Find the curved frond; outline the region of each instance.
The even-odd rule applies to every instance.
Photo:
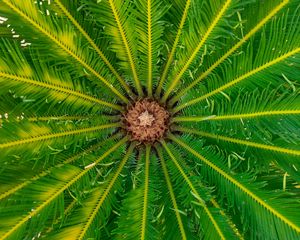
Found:
[[[170,100],[170,104],[172,104],[172,105],[180,99],[184,94],[195,86],[201,81],[203,80],[216,68],[232,54],[246,42],[256,33],[276,14],[289,2],[289,0],[285,0],[280,3],[259,22],[241,39],[233,46],[221,57],[214,63],[204,72],[195,80],[189,85],[180,91],[174,98]]]
[[[108,103],[106,102],[91,96],[75,91],[66,88],[53,85],[41,82],[35,79],[30,79],[32,78],[18,76],[11,74],[4,73],[0,73],[0,80],[3,79],[8,79],[25,84],[27,84],[40,87],[40,88],[49,89],[55,91],[63,93],[68,96],[69,95],[82,98],[91,102],[106,106],[111,107],[117,110],[122,110],[122,108],[117,105]]]
[[[91,73],[102,82],[124,102],[127,103],[128,99],[121,94],[109,81],[102,76],[76,51],[77,47],[74,43],[72,34],[70,33],[58,32],[55,27],[55,23],[50,23],[49,18],[47,21],[45,18],[39,11],[33,2],[25,2],[17,0],[3,0],[3,2],[9,6],[14,12],[23,18],[31,24],[36,30],[40,32],[48,38],[74,59]]]
[[[99,56],[104,62],[111,71],[116,77],[120,83],[124,88],[127,92],[129,95],[133,94],[131,90],[127,84],[117,71],[103,53],[95,42],[88,33],[83,27],[80,22],[76,19],[65,5],[65,3],[61,0],[55,0],[55,5],[56,3],[65,15],[80,32],[93,48],[98,54]],[[78,5],[76,6],[72,6],[73,8],[78,7]],[[69,6],[73,3],[68,3]]]
[[[93,208],[93,212],[91,214],[87,219],[87,221],[83,226],[78,237],[75,239],[84,239],[87,232],[90,228],[104,202],[107,198],[110,193],[112,188],[115,184],[116,180],[120,177],[121,172],[123,169],[134,148],[134,143],[133,145],[132,143],[123,159],[120,163],[117,170],[109,181],[105,189],[101,195],[100,193],[100,198],[98,198],[96,204]]]
[[[136,46],[137,42],[136,37],[136,32],[130,26],[132,18],[132,11],[133,7],[131,1],[110,0],[106,1],[99,2],[93,1],[85,1],[87,9],[93,13],[96,17],[96,21],[105,26],[104,33],[111,38],[112,42],[112,50],[116,52],[117,56],[120,60],[119,64],[126,73],[128,78],[133,80],[137,91],[140,96],[143,96],[143,92],[140,80],[139,79],[137,65],[136,61],[137,55],[137,50]]]
[[[226,91],[236,85],[240,85],[246,80],[253,80],[253,86],[248,82],[249,88],[254,86],[265,87],[274,81],[276,81],[276,85],[278,85],[277,79],[296,78],[298,77],[290,71],[290,67],[288,63],[298,64],[297,59],[300,51],[299,44],[299,34],[300,30],[299,25],[299,17],[296,16],[300,9],[296,9],[292,15],[292,17],[286,13],[271,22],[258,38],[260,44],[255,48],[258,48],[260,52],[255,55],[253,54],[255,45],[255,41],[250,42],[245,50],[244,50],[247,56],[246,60],[243,53],[234,57],[235,61],[235,66],[230,64],[222,65],[223,68],[220,74],[211,75],[208,80],[206,93],[201,94],[202,96],[194,98],[187,102],[181,104],[174,109],[174,113],[182,109],[202,101],[208,99],[217,94],[221,93],[225,94]],[[266,77],[271,74],[273,79],[277,80],[270,81],[266,81]],[[275,51],[278,46],[284,46],[279,51]],[[266,44],[267,38],[272,40],[268,45]],[[285,71],[285,77],[282,76],[282,71]],[[233,74],[233,72],[238,73],[240,74]],[[218,79],[222,79],[221,83]],[[289,44],[284,43],[289,42]]]
[[[55,203],[56,199],[60,197],[63,192],[74,184],[82,178],[98,164],[105,158],[117,149],[121,145],[128,139],[124,138],[122,140],[110,149],[103,153],[101,157],[94,161],[93,165],[83,170],[76,167],[72,167],[69,165],[58,169],[50,175],[53,177],[55,176],[57,181],[55,185],[57,189],[53,189],[50,184],[50,190],[45,197],[43,195],[44,201],[32,211],[28,212],[26,215],[15,222],[13,224],[8,221],[5,225],[7,225],[7,229],[1,236],[1,240],[7,239],[12,236],[14,236],[20,231],[24,230],[23,226],[32,218],[36,216],[42,211],[49,205]],[[32,183],[34,184],[43,186],[41,181],[37,183]]]
[[[157,210],[158,197],[157,194],[159,190],[157,186],[159,183],[156,179],[156,172],[157,168],[156,163],[157,160],[155,156],[151,155],[151,147],[148,145],[146,150],[140,152],[137,164],[134,168],[134,172],[133,174],[136,178],[132,181],[128,192],[122,201],[122,206],[120,210],[120,214],[116,222],[118,226],[113,232],[114,239],[157,239],[157,232],[155,215]]]
[[[95,116],[77,115],[63,115],[61,116],[44,116],[24,117],[25,121],[27,120],[30,122],[40,122],[59,121],[76,121],[91,120],[92,118],[96,118],[100,116],[94,115]],[[107,116],[101,116],[101,117],[106,118],[110,120],[116,120],[118,119],[117,116]]]
[[[298,115],[300,114],[300,110],[276,110],[272,111],[266,111],[251,113],[238,114],[215,116],[217,115],[198,117],[195,116],[191,117],[178,117],[174,118],[174,122],[195,122],[208,121],[206,120],[213,121],[227,120],[240,119],[255,118],[268,116],[283,115]]]
[[[229,88],[235,85],[248,78],[252,77],[256,74],[283,61],[295,55],[300,52],[300,48],[296,48],[262,65],[242,75],[235,79],[206,94],[203,96],[194,99],[175,108],[173,112],[177,112],[184,108],[197,103],[206,99],[214,95],[222,92],[228,88]]]
[[[175,157],[170,150],[165,142],[161,142],[163,146],[167,152],[171,159],[174,163],[180,172],[182,176],[189,186],[191,190],[193,195],[195,195],[196,198],[199,203],[200,206],[203,207],[204,210],[211,222],[217,234],[216,235],[221,239],[226,239],[225,236],[220,227],[213,216],[213,215],[209,209],[206,205],[205,202],[199,194],[198,192],[191,181],[190,181],[188,177],[177,161]]]
[[[88,128],[86,128],[80,129],[62,132],[46,134],[43,135],[31,136],[30,135],[25,138],[16,140],[3,143],[0,143],[0,149],[10,148],[30,143],[34,143],[34,142],[51,140],[51,139],[70,136],[80,134],[98,131],[108,128],[112,128],[117,127],[120,125],[117,123],[113,124],[102,125]]]
[[[217,116],[211,119],[214,120],[224,120],[233,119],[250,118],[255,118],[263,116],[267,116],[282,115],[298,115],[300,114],[300,110],[277,110],[272,111],[268,111],[260,112],[245,114],[228,115],[222,116]]]
[[[75,89],[72,77],[69,73],[60,71],[56,68],[50,67],[40,61],[35,61],[24,54],[16,44],[13,44],[7,41],[3,41],[0,45],[2,55],[0,59],[1,66],[0,67],[0,80],[2,87],[0,91],[1,94],[6,93],[8,89],[13,88],[15,93],[23,94],[26,92],[34,94],[40,91],[50,92],[49,95],[56,100],[66,100],[74,104],[74,101],[79,101],[78,105],[83,104],[87,106],[93,107],[94,104],[97,104],[112,108],[116,110],[121,110],[122,108],[115,104],[109,103],[87,93],[89,91],[78,83]],[[22,87],[27,84],[26,88]],[[30,63],[32,61],[35,63]]]
[[[156,64],[159,60],[158,54],[161,50],[163,45],[163,41],[161,39],[164,32],[164,27],[163,16],[167,10],[162,1],[154,0],[148,0],[147,2],[143,1],[136,1],[136,6],[135,15],[138,21],[136,26],[138,34],[138,51],[140,60],[139,67],[139,72],[143,72],[140,78],[146,87],[149,97],[152,97],[152,88],[156,85],[156,81],[159,76],[158,66]]]
[[[160,160],[164,174],[165,178],[168,188],[171,199],[176,217],[177,221],[180,231],[182,239],[186,240],[187,239],[185,231],[181,217],[179,212],[178,211],[179,208],[178,207],[175,195],[173,189],[169,174],[166,166],[165,161],[162,154],[161,150],[158,147],[157,149],[158,153],[160,158]]]
[[[296,237],[300,231],[299,223],[295,214],[290,215],[284,212],[289,210],[281,208],[278,202],[272,201],[268,197],[268,203],[260,196],[263,195],[256,190],[251,188],[249,183],[243,182],[241,180],[227,172],[215,163],[201,155],[182,141],[171,135],[170,138],[175,142],[191,153],[202,162],[211,169],[215,172],[214,179],[221,182],[221,179],[226,179],[232,186],[234,188],[240,191],[241,196],[245,196],[251,198],[253,202],[249,207],[261,208],[260,212],[261,211],[265,211],[264,215],[261,215],[265,220],[266,223],[268,219],[278,218],[275,223],[276,225],[272,227],[277,229],[272,230],[275,234],[283,237],[288,235],[292,238]],[[291,232],[287,229],[293,229],[293,232]]]
[[[86,148],[82,151],[81,151],[57,164],[46,169],[40,172],[28,179],[16,185],[9,189],[4,192],[1,192],[0,196],[0,200],[6,198],[29,185],[29,184],[33,183],[37,181],[41,178],[46,176],[47,175],[51,174],[52,170],[54,170],[58,168],[63,167],[75,161],[86,154],[96,151],[100,146],[104,145],[107,141],[112,140],[118,137],[118,135],[114,135],[106,140],[102,142],[102,141]]]
[[[169,86],[166,91],[162,99],[163,102],[165,102],[173,89],[175,88],[177,84],[180,80],[182,76],[188,68],[197,55],[199,51],[203,46],[205,42],[218,23],[221,18],[226,11],[229,6],[231,2],[231,0],[226,0],[225,3],[219,3],[224,5],[220,8],[221,9],[215,11],[215,14],[217,11],[217,14],[213,19],[205,34],[203,36],[197,46],[191,54],[185,64],[181,69]]]
[[[140,82],[138,78],[137,72],[134,60],[132,56],[131,49],[129,45],[125,31],[121,22],[117,7],[116,2],[115,4],[114,0],[109,0],[109,4],[112,12],[114,16],[119,32],[126,50],[133,76],[139,95],[143,95],[143,93]],[[125,3],[121,3],[120,5],[119,1],[120,6]]]
[[[190,128],[192,123],[194,129],[201,128],[201,131],[212,132],[219,128],[217,135],[229,135],[229,137],[235,137],[259,142],[270,145],[279,144],[285,147],[284,143],[289,144],[291,148],[297,148],[296,144],[300,141],[300,136],[297,130],[300,127],[299,122],[300,116],[298,112],[299,106],[299,94],[293,82],[290,84],[286,83],[275,88],[277,89],[268,88],[261,91],[257,89],[247,93],[240,92],[235,98],[225,101],[221,98],[206,102],[207,107],[201,108],[196,106],[185,109],[184,113],[173,118],[174,123],[176,122],[182,126]],[[280,141],[274,140],[280,135]]]
[[[211,138],[218,140],[226,141],[252,147],[263,149],[265,150],[278,152],[291,155],[300,156],[300,151],[298,150],[294,150],[285,148],[258,143],[235,138],[218,135],[211,134],[207,132],[199,131],[196,130],[179,127],[177,127],[176,130],[195,134],[206,137]]]
[[[145,183],[144,187],[143,212],[142,220],[141,233],[141,239],[145,239],[146,231],[147,214],[148,210],[148,202],[149,184],[149,166],[150,150],[151,150],[150,146],[147,146],[146,148],[145,167]]]
[[[156,90],[156,95],[159,96],[160,96],[163,86],[164,83],[167,77],[168,72],[174,57],[176,49],[178,45],[179,41],[182,31],[184,25],[186,21],[188,15],[188,11],[190,7],[192,1],[191,0],[187,0],[183,11],[182,16],[174,42],[172,46],[172,48],[168,56],[166,64],[165,64],[163,72]]]

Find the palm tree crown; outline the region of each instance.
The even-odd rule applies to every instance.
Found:
[[[39,239],[77,240],[82,239],[268,239],[300,239],[300,69],[300,5],[298,0],[46,0],[0,0],[0,240]]]

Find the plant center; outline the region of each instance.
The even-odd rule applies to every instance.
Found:
[[[131,137],[131,140],[146,143],[152,143],[162,138],[165,134],[168,129],[169,125],[169,117],[170,115],[168,111],[157,102],[153,100],[148,99],[144,99],[136,102],[131,106],[128,109],[127,113],[123,117],[123,121],[124,127]]]
[[[140,122],[140,126],[146,127],[147,126],[151,126],[153,122],[155,119],[152,114],[149,113],[147,109],[145,112],[141,113],[139,117],[138,118]]]

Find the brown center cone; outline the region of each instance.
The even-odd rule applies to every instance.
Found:
[[[169,126],[169,119],[170,115],[168,111],[157,102],[153,100],[147,99],[142,100],[138,101],[130,107],[127,112],[123,117],[123,121],[125,129],[131,136],[131,140],[135,141],[152,143],[162,138],[166,132]]]

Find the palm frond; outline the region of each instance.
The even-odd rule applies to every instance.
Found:
[[[225,239],[230,236],[231,238],[235,235],[231,232],[230,228],[228,229],[227,230],[225,226],[224,228],[224,222],[219,219],[217,220],[218,216],[217,218],[218,213],[215,209],[209,208],[206,204],[205,196],[206,198],[208,194],[204,195],[204,194],[200,195],[200,191],[198,191],[192,182],[182,168],[168,146],[167,146],[165,142],[162,142],[162,144],[169,156],[176,166],[182,176],[190,188],[191,190],[191,194],[197,199],[195,200],[200,208],[201,215],[200,215],[203,220],[201,220],[201,224],[203,228],[203,234],[207,239],[216,238]],[[221,228],[221,222],[223,222]]]
[[[142,218],[141,235],[141,239],[145,239],[146,231],[147,228],[146,227],[148,210],[148,206],[149,202],[148,198],[149,190],[149,166],[150,150],[151,150],[150,146],[147,146],[146,150],[145,165],[145,180],[143,202],[143,213]]]
[[[163,170],[165,178],[168,188],[171,199],[176,217],[178,226],[179,226],[180,232],[182,239],[187,239],[186,234],[182,220],[181,216],[178,210],[179,210],[175,195],[173,189],[171,181],[166,165],[163,155],[160,149],[158,147],[157,149],[158,153],[160,158],[160,160]]]
[[[63,216],[60,216],[55,219],[53,223],[53,226],[49,227],[40,234],[40,236],[45,236],[43,235],[51,233],[51,231],[53,231],[55,225],[59,224],[59,222],[63,220],[63,218],[69,217],[68,216],[76,206],[77,203],[77,199],[73,199],[71,203],[70,203],[66,206],[64,211]]]
[[[183,128],[179,128],[176,130],[180,131],[193,134],[199,136],[205,137],[213,141],[218,142],[218,146],[225,147],[229,151],[231,150],[234,154],[235,158],[239,158],[244,160],[248,154],[248,161],[252,161],[247,163],[248,167],[256,165],[257,170],[261,166],[267,166],[270,161],[276,161],[282,168],[284,170],[292,176],[292,178],[299,182],[300,177],[299,173],[295,171],[299,166],[299,152],[297,144],[289,144],[297,149],[284,148],[285,144],[277,140],[273,140],[276,145],[269,145],[261,143],[261,140],[255,138],[251,141],[233,137],[228,137],[220,135],[216,135],[201,131],[197,131],[192,129]],[[231,165],[231,159],[229,156],[228,161],[228,165]],[[260,159],[256,157],[256,156],[260,156]]]
[[[68,158],[67,159],[63,159],[60,161],[55,165],[45,169],[42,171],[35,173],[34,171],[32,176],[26,180],[21,182],[19,180],[17,184],[11,184],[13,183],[8,184],[13,186],[7,189],[7,185],[5,191],[1,191],[0,198],[0,200],[6,198],[20,190],[26,188],[28,185],[37,181],[41,178],[47,176],[45,175],[51,174],[52,170],[65,166],[72,163],[77,160],[81,157],[87,154],[91,153],[95,151],[101,146],[102,146],[108,142],[108,141],[113,140],[119,136],[117,135],[113,135],[113,136],[105,140],[92,145],[87,147],[82,151],[81,150],[72,156],[68,156]],[[9,171],[6,175],[6,172],[2,172],[1,178],[3,183],[8,175],[12,175],[12,171]]]
[[[176,36],[174,42],[172,43],[172,47],[167,59],[167,61],[164,67],[164,69],[158,85],[156,91],[156,95],[159,96],[160,96],[163,86],[164,83],[167,77],[168,72],[173,60],[175,53],[177,47],[179,42],[182,31],[183,28],[187,18],[189,9],[192,1],[191,0],[187,0],[185,4],[184,11],[183,9],[182,15]],[[174,17],[173,15],[172,18]]]
[[[289,58],[290,58],[300,52],[300,48],[296,48],[296,49],[290,51],[285,54],[270,61],[250,71],[223,85],[210,92],[203,96],[194,99],[186,103],[184,103],[184,107],[187,107],[191,105],[195,104],[214,95],[222,92],[235,85],[248,78],[250,78],[262,71],[279,63]],[[181,110],[183,107],[181,104],[180,106],[176,107],[174,111],[175,113]]]
[[[72,23],[84,37],[98,54],[99,56],[107,66],[110,70],[116,77],[120,83],[124,88],[127,92],[127,93],[131,95],[133,94],[131,90],[127,84],[117,71],[115,68],[107,58],[105,55],[95,42],[90,35],[90,34],[84,29],[88,27],[86,25],[82,26],[81,23],[85,20],[81,17],[72,13],[76,13],[77,9],[78,9],[79,5],[78,1],[74,2],[67,2],[63,0],[56,0],[53,4],[57,4],[65,16],[65,17],[69,19]]]
[[[13,140],[6,142],[0,144],[0,149],[10,148],[30,143],[34,143],[40,141],[45,141],[50,140],[56,138],[65,137],[80,134],[86,134],[90,132],[93,132],[102,130],[108,128],[118,127],[120,125],[118,124],[106,124],[108,125],[103,125],[87,128],[85,128],[55,133],[49,133],[48,129],[42,128],[36,128],[32,127],[32,132],[39,131],[39,132],[43,132],[43,135],[36,135],[36,136],[28,134],[25,138],[21,138],[13,141]],[[21,137],[23,135],[24,137],[24,133],[20,132]]]
[[[73,104],[77,101],[77,105],[83,104],[91,107],[95,104],[103,105],[118,110],[122,109],[121,107],[104,101],[90,94],[82,93],[89,90],[82,85],[78,84],[75,89],[74,84],[72,81],[72,76],[65,72],[58,71],[58,69],[48,66],[40,62],[32,60],[33,64],[29,62],[30,58],[26,57],[24,53],[23,54],[18,46],[7,41],[3,41],[1,45],[1,52],[3,55],[0,59],[1,64],[0,71],[0,79],[2,86],[0,93],[5,93],[8,89],[12,89],[17,94],[32,93],[32,98],[38,98],[40,91],[44,91],[43,94],[49,94],[49,98],[52,98],[57,101],[61,101],[64,100]],[[24,88],[24,84],[28,85],[28,87]]]
[[[184,128],[180,127],[179,126],[176,130],[189,133],[192,133],[209,138],[212,138],[217,140],[226,141],[233,143],[244,145],[249,147],[253,147],[262,149],[270,151],[274,151],[276,152],[288,154],[298,156],[300,156],[300,151],[298,150],[294,150],[280,147],[262,144],[254,142],[242,140],[243,139],[237,139],[229,137],[218,135],[214,135],[207,132],[203,132],[191,129]]]
[[[218,129],[218,134],[223,134],[242,138],[244,137],[250,139],[256,136],[262,143],[271,144],[279,135],[282,140],[288,144],[297,144],[300,139],[297,129],[299,128],[299,116],[298,112],[299,106],[298,93],[295,89],[295,83],[290,82],[286,84],[278,86],[276,89],[268,88],[262,91],[255,90],[246,94],[239,93],[234,100],[227,101],[225,102],[221,100],[207,101],[207,107],[203,108],[193,107],[184,111],[184,116],[174,117],[173,121],[188,127],[193,123],[193,128],[198,127],[202,130],[210,132]]]
[[[5,229],[2,236],[2,239],[7,239],[13,236],[18,236],[21,232],[25,230],[24,228],[30,219],[37,216],[41,218],[41,213],[47,206],[48,210],[48,213],[44,213],[43,220],[50,214],[48,205],[51,205],[53,207],[61,201],[62,195],[65,190],[69,188],[80,180],[84,182],[83,180],[87,173],[91,171],[94,167],[126,141],[126,139],[123,139],[113,147],[105,152],[103,154],[101,157],[94,161],[93,165],[83,170],[77,167],[69,165],[56,169],[51,173],[50,177],[45,177],[44,181],[40,181],[32,183],[32,189],[43,189],[41,196],[36,197],[40,202],[33,211],[29,211],[25,216],[21,218],[17,216],[15,219],[13,218],[9,221],[4,222],[1,229]],[[5,211],[1,216],[2,218],[9,216],[5,212],[9,213],[10,208],[6,207]],[[53,189],[52,183],[58,189]],[[39,222],[39,228],[44,223]],[[28,197],[32,200],[32,194]],[[23,211],[20,208],[19,211]],[[26,190],[29,191],[28,187]],[[28,208],[26,205],[23,206]],[[48,189],[45,187],[48,186]]]
[[[213,7],[212,5],[208,7],[212,8],[210,9],[205,9],[210,12],[211,15],[215,14],[215,16],[210,19],[210,24],[206,31],[199,42],[190,54],[178,73],[167,89],[162,99],[163,102],[165,102],[173,89],[174,89],[181,78],[182,76],[196,57],[199,51],[203,46],[205,43],[207,39],[214,29],[230,5],[231,1],[232,0],[228,0],[223,3],[221,2],[216,2]]]
[[[47,37],[50,41],[54,43],[68,55],[90,72],[99,80],[109,89],[114,93],[123,101],[127,104],[128,99],[121,94],[109,81],[99,74],[100,70],[95,70],[95,66],[90,65],[91,60],[88,61],[83,57],[84,51],[79,51],[76,45],[75,40],[74,34],[71,28],[65,27],[65,30],[60,29],[58,24],[56,24],[55,18],[50,18],[53,16],[48,16],[48,19],[40,13],[38,7],[34,3],[30,1],[25,4],[23,1],[15,0],[3,0],[3,2],[9,6],[15,13],[27,21],[33,26],[35,30]],[[92,59],[91,53],[85,53],[90,55],[86,58]]]
[[[286,84],[280,85],[275,89],[267,88],[261,91],[257,89],[246,94],[239,93],[234,100],[230,98],[230,102],[214,101],[218,108],[201,109],[194,109],[194,115],[196,112],[198,116],[193,116],[189,117],[183,116],[178,116],[173,119],[174,122],[187,122],[191,121],[195,122],[208,121],[220,121],[244,119],[248,120],[253,119],[286,116],[291,115],[291,116],[299,114],[299,93],[296,89],[293,82],[287,82],[290,86]],[[191,115],[191,112],[187,109],[184,113],[184,115]]]
[[[295,238],[300,230],[297,214],[290,209],[282,208],[281,200],[289,203],[290,198],[281,198],[280,201],[272,200],[272,193],[264,193],[253,187],[254,187],[252,182],[252,186],[239,176],[237,175],[234,176],[226,171],[219,163],[216,156],[214,158],[211,154],[205,153],[210,156],[209,160],[205,157],[171,134],[170,138],[189,152],[208,167],[203,168],[203,173],[214,172],[214,176],[212,180],[215,184],[216,182],[220,183],[225,180],[229,182],[231,186],[239,192],[234,198],[229,198],[228,200],[235,204],[239,204],[240,199],[250,198],[252,202],[247,208],[260,209],[261,215],[261,220],[257,219],[255,225],[251,226],[258,228],[263,227],[263,222],[274,221],[273,229],[269,229],[268,236],[274,235],[275,236],[283,237],[289,236],[289,238]],[[231,190],[223,188],[222,190],[219,188],[222,194],[230,194]],[[290,206],[298,203],[290,202]],[[263,231],[255,231],[255,233],[263,233]],[[243,209],[245,215],[247,210]],[[294,231],[289,231],[290,228]],[[266,201],[263,199],[269,199]]]
[[[136,28],[137,28],[139,46],[138,51],[140,58],[139,68],[141,73],[142,71],[146,75],[141,77],[141,80],[147,88],[148,96],[152,97],[152,89],[156,84],[156,82],[159,76],[158,66],[156,64],[159,60],[158,55],[162,48],[163,44],[162,37],[164,30],[164,23],[162,18],[165,13],[167,9],[163,4],[163,2],[155,0],[150,0],[146,2],[144,1],[136,1],[136,8],[135,15],[137,20],[138,20]],[[148,18],[144,19],[145,14]]]
[[[262,79],[259,81],[253,81],[256,86],[265,86],[271,83],[265,80],[268,74],[272,71],[273,78],[276,79],[282,77],[282,70],[290,74],[286,77],[289,78],[298,77],[290,71],[290,66],[286,63],[287,61],[292,63],[297,64],[297,57],[300,50],[298,42],[300,28],[299,27],[299,17],[295,14],[300,10],[296,10],[291,20],[288,19],[288,14],[284,14],[277,19],[274,19],[269,25],[270,29],[263,32],[259,40],[260,44],[257,46],[260,54],[255,55],[253,54],[254,42],[249,43],[245,51],[248,55],[246,60],[243,53],[235,57],[236,66],[224,65],[222,71],[209,79],[208,83],[207,92],[201,96],[187,102],[176,107],[174,111],[175,112],[204,100],[224,91],[248,79]],[[271,39],[270,44],[266,45],[266,38]],[[237,76],[232,75],[233,71],[241,73]],[[276,51],[277,46],[284,46],[281,50]],[[223,79],[221,84],[217,83],[219,79]],[[284,44],[287,40],[290,44]]]
[[[91,11],[96,17],[97,15],[96,21],[105,27],[104,33],[111,37],[112,37],[112,50],[116,52],[117,56],[120,60],[119,64],[126,73],[128,78],[133,79],[139,95],[142,96],[143,92],[140,81],[138,76],[138,72],[136,60],[137,56],[137,49],[135,45],[137,42],[136,37],[136,33],[130,27],[130,21],[132,21],[132,14],[129,10],[133,9],[131,1],[108,0],[110,1],[96,2],[86,1],[86,5],[89,11]]]
[[[157,235],[156,230],[154,226],[154,214],[156,211],[156,206],[157,198],[156,193],[157,189],[155,177],[150,179],[150,173],[151,175],[155,174],[155,166],[154,162],[158,160],[154,157],[150,157],[150,146],[149,145],[144,153],[144,150],[140,157],[141,162],[138,162],[141,166],[135,170],[140,170],[139,177],[136,182],[124,199],[124,203],[121,208],[120,215],[117,221],[118,227],[114,231],[115,239],[156,239]]]
[[[94,230],[91,227],[98,213],[104,202],[108,197],[118,178],[119,178],[122,171],[124,167],[134,148],[134,144],[131,144],[123,159],[120,163],[116,171],[107,184],[104,191],[100,194],[98,194],[98,196],[100,195],[92,209],[93,209],[93,211],[88,217],[86,222],[83,226],[78,237],[78,239],[84,239],[86,235],[87,235],[89,230]],[[109,204],[112,204],[113,201],[109,201]]]
[[[288,1],[283,1],[277,5],[274,9],[261,19],[261,21],[257,23],[254,27],[233,46],[226,52],[223,54],[221,58],[217,59],[217,61],[212,64],[205,72],[201,73],[201,75],[197,77],[197,79],[192,81],[192,83],[178,93],[174,98],[170,100],[170,104],[172,104],[172,105],[180,99],[186,92],[190,90],[195,86],[201,81],[203,80],[216,68],[231,55],[236,51],[246,42],[256,33],[275,15],[290,1],[286,0]],[[254,14],[256,14],[255,18],[257,19],[257,13]],[[260,9],[264,9],[266,8],[261,8],[257,7]],[[244,35],[244,30],[243,32],[242,36],[243,35]]]

